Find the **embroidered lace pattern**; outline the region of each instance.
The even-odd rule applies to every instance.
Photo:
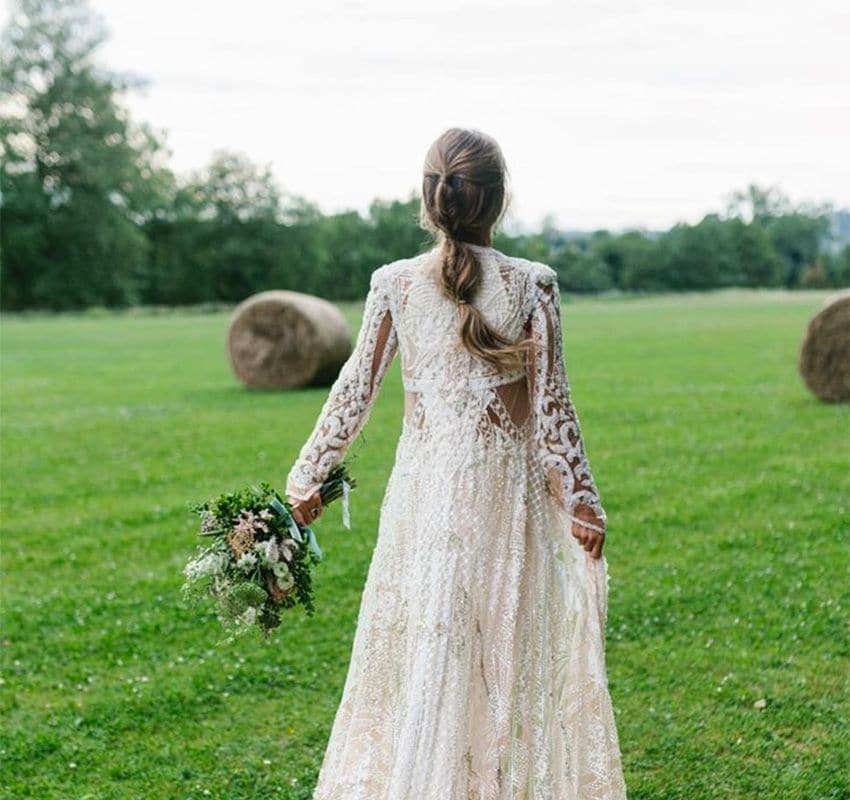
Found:
[[[569,531],[576,508],[586,505],[604,527],[605,515],[594,483],[564,368],[559,298],[553,270],[481,246],[482,281],[474,302],[490,323],[511,338],[530,340],[526,362],[503,374],[469,353],[457,337],[458,308],[437,289],[435,251],[386,265],[374,273],[355,350],[336,381],[288,479],[290,496],[307,497],[344,454],[366,421],[390,362],[398,351],[405,394],[403,426],[382,506],[377,539],[362,597],[350,665],[314,795],[317,800],[621,800],[626,797],[615,721],[607,686],[604,646],[608,591],[607,560],[590,558]]]

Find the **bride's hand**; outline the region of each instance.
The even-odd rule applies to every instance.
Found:
[[[309,527],[321,515],[323,508],[320,491],[316,490],[310,497],[305,500],[297,501],[290,499],[292,506],[292,515],[298,525],[303,528]]]
[[[572,523],[571,533],[582,545],[585,550],[595,559],[601,558],[605,538],[603,533],[581,524],[575,519]],[[588,506],[576,506],[573,516],[598,528],[604,528],[604,524]]]

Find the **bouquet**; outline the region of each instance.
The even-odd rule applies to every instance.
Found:
[[[190,602],[197,602],[209,597],[214,598],[218,619],[231,633],[242,633],[257,625],[265,636],[281,624],[281,611],[301,605],[309,615],[314,611],[312,588],[312,569],[323,557],[314,532],[308,527],[299,527],[291,513],[291,505],[283,500],[267,482],[200,503],[192,503],[189,508],[201,519],[199,535],[211,540],[197,551],[184,567],[183,598]],[[324,506],[342,497],[344,525],[348,527],[348,493],[355,485],[344,463],[334,468],[319,490]]]

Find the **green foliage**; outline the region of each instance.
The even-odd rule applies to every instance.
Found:
[[[281,500],[268,482],[261,482],[256,488],[244,487],[238,490],[223,493],[203,503],[190,503],[189,507],[196,515],[203,516],[204,512],[208,511],[227,528],[236,521],[243,510],[259,511],[269,507],[273,499]]]
[[[138,282],[148,263],[148,242],[140,224],[163,206],[172,179],[161,166],[161,142],[148,128],[131,125],[119,99],[129,86],[126,80],[95,67],[93,55],[105,36],[102,28],[83,0],[18,0],[2,39],[3,70],[2,89],[8,99],[0,119],[0,139],[3,151],[3,304],[5,308],[41,307],[63,309],[96,305],[119,306],[139,301]]]
[[[589,249],[595,258],[606,266],[612,282],[616,287],[632,290],[662,290],[670,287],[670,276],[666,273],[667,265],[657,241],[637,231],[629,232],[616,236],[602,230],[589,238]],[[566,288],[572,288],[568,282]]]
[[[846,244],[840,251],[828,254],[824,258],[826,263],[829,276],[829,283],[833,286],[850,286],[850,244]]]
[[[162,139],[148,128],[131,123],[121,101],[132,82],[96,67],[94,58],[106,34],[84,0],[18,0],[3,38],[2,90],[10,97],[0,118],[0,142],[3,148],[2,305],[4,309],[75,309],[99,306],[235,303],[256,292],[274,288],[292,289],[337,300],[355,300],[364,297],[372,271],[381,264],[417,254],[431,243],[418,224],[418,199],[374,200],[366,214],[351,211],[325,215],[303,198],[284,195],[267,167],[255,165],[238,152],[219,151],[204,169],[178,179],[166,168]],[[546,219],[537,233],[497,234],[494,245],[517,256],[549,263],[557,270],[563,289],[574,292],[683,290],[737,286],[847,286],[849,269],[832,246],[829,208],[794,205],[775,188],[749,187],[730,198],[725,215],[710,214],[696,224],[679,224],[666,233],[651,235],[638,231],[567,236]]]
[[[822,246],[829,229],[829,220],[825,217],[796,211],[770,220],[766,224],[766,229],[777,252],[785,263],[784,285],[789,287],[798,286],[803,272],[814,263],[822,250]]]
[[[400,428],[404,394],[398,364],[390,370],[357,453],[351,532],[342,530],[334,507],[316,524],[326,557],[316,577],[316,616],[289,613],[269,642],[252,637],[222,648],[216,620],[174,603],[187,548],[187,499],[266,479],[279,486],[325,400],[322,388],[278,393],[245,392],[234,380],[222,352],[228,314],[8,317],[0,323],[3,357],[0,593],[2,597],[0,784],[8,798],[308,800],[346,675],[361,594],[375,541],[379,509]],[[727,292],[587,300],[564,305],[567,363],[588,449],[611,521],[607,552],[611,577],[607,657],[630,797],[639,800],[749,800],[754,797],[819,800],[848,797],[848,584],[846,578],[849,480],[843,448],[850,428],[849,408],[820,403],[805,390],[794,369],[801,333],[824,293]]]
[[[266,481],[256,485],[221,494],[206,502],[189,504],[189,509],[201,518],[200,535],[212,542],[199,548],[184,568],[186,580],[182,588],[183,599],[196,601],[206,594],[215,598],[219,619],[226,628],[236,633],[244,633],[256,624],[265,636],[281,623],[281,610],[302,606],[309,615],[314,613],[312,568],[320,561],[320,553],[313,530],[307,528],[299,531],[290,513],[291,508]],[[340,464],[332,470],[320,491],[325,505],[340,497],[344,480],[353,488],[355,484],[350,478],[345,464]],[[276,545],[273,555],[267,560],[256,549],[271,539]],[[246,552],[254,562],[244,567],[237,560]],[[242,537],[237,550],[230,537],[235,533]],[[278,554],[279,547],[284,547],[289,555]],[[245,612],[251,613],[247,620],[242,616]]]
[[[210,163],[206,168],[191,175],[181,184],[175,195],[173,213],[177,218],[203,221],[212,220],[218,225],[228,225],[237,221],[262,220],[276,222],[281,214],[281,195],[269,167],[258,167],[241,154],[222,151],[214,155]]]
[[[822,260],[818,258],[806,267],[799,279],[799,283],[802,288],[813,289],[825,288],[830,286],[830,279],[826,269]]]
[[[731,285],[758,287],[781,287],[784,275],[783,264],[781,255],[772,244],[769,231],[762,224],[756,223],[747,224],[739,218],[733,218],[728,223],[730,238],[731,256],[737,263],[734,274],[736,279]]]
[[[599,254],[597,250],[585,242],[568,242],[558,250],[550,261],[550,265],[555,269],[558,275],[559,283],[574,292],[594,292],[607,290],[614,286],[610,266]]]
[[[248,581],[243,581],[229,586],[223,597],[223,604],[231,616],[236,617],[252,607],[259,607],[265,603],[266,595],[262,588],[255,583]]]

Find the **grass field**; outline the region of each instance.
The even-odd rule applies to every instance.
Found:
[[[339,509],[329,511],[317,530],[328,557],[319,570],[316,617],[295,616],[268,644],[248,638],[235,647],[216,647],[221,635],[212,618],[202,623],[179,602],[180,568],[197,542],[186,502],[264,478],[280,485],[324,398],[323,389],[281,394],[245,392],[231,377],[223,352],[227,315],[6,318],[1,325],[3,366],[2,417],[2,797],[81,800],[309,798],[345,676],[359,598],[373,545],[379,504],[392,461],[402,398],[397,364],[388,378],[358,452],[356,471],[361,487],[352,499],[353,532],[339,529]],[[590,456],[610,519],[608,668],[631,799],[719,800],[729,798],[850,799],[848,528],[850,524],[850,407],[822,405],[806,392],[796,373],[796,354],[805,323],[824,295],[726,292],[719,294],[573,302],[564,307],[567,362]]]

